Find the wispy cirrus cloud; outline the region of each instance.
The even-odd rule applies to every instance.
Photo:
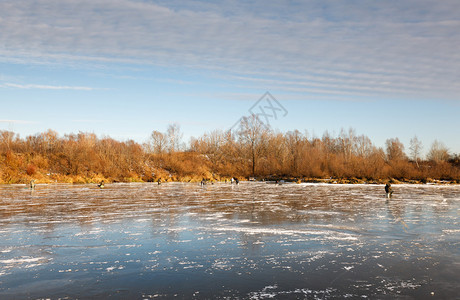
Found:
[[[49,85],[29,84],[24,84],[6,83],[2,83],[0,87],[10,88],[23,89],[32,89],[53,90],[68,90],[87,91],[91,91],[96,89],[91,87],[77,86],[61,86]]]
[[[37,123],[33,121],[21,120],[16,120],[4,119],[0,119],[0,123],[17,124],[35,124]]]
[[[350,95],[389,96],[458,99],[459,92],[460,46],[460,18],[458,14],[460,4],[457,0],[383,1],[357,1],[353,2],[321,1],[292,1],[288,3],[280,1],[230,1],[216,5],[206,1],[174,1],[102,0],[37,0],[31,1],[17,0],[0,2],[0,45],[9,45],[0,48],[0,61],[69,63],[74,61],[102,64],[118,63],[196,68],[230,76],[249,85],[253,84],[269,86],[273,84],[288,92],[308,93],[312,92]],[[53,86],[19,85],[15,88],[42,88],[53,89]],[[54,89],[86,89],[83,87],[63,87]]]
[[[76,120],[72,120],[72,122],[79,123],[102,123],[106,122],[105,120],[101,120],[89,119],[74,119]]]

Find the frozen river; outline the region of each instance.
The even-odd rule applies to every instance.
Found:
[[[32,191],[20,185],[0,185],[0,299],[59,299],[139,299],[162,298],[195,299],[363,299],[460,299],[460,186],[396,185],[393,199],[385,199],[382,185],[335,185],[243,183],[237,186],[221,183],[202,187],[197,184],[168,183],[164,184],[111,184],[100,190],[94,185],[39,185]]]

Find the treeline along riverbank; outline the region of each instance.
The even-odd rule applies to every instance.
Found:
[[[423,146],[414,136],[406,154],[404,145],[396,138],[387,140],[384,148],[375,147],[367,136],[356,134],[354,130],[343,131],[334,138],[326,132],[321,138],[312,138],[297,131],[283,133],[270,131],[253,120],[245,119],[237,132],[214,131],[192,139],[186,148],[181,141],[180,127],[171,124],[165,133],[154,131],[145,145],[132,141],[119,141],[109,137],[99,137],[92,133],[67,134],[62,136],[51,130],[22,138],[12,131],[0,131],[0,184],[27,183],[33,179],[38,183],[64,182],[69,183],[117,182],[152,181],[179,181],[226,180],[236,176],[242,180],[251,178],[271,180],[316,181],[335,183],[383,182],[387,181],[420,182],[445,182],[460,183],[460,167],[459,156],[451,154],[441,142],[433,142],[426,156],[421,156]]]

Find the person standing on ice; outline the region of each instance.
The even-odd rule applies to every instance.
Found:
[[[389,198],[393,197],[392,196],[393,190],[390,183],[387,183],[385,186],[386,197]]]

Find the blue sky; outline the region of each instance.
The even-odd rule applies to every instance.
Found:
[[[456,0],[378,1],[361,0],[345,1],[251,1],[233,0],[217,2],[206,1],[78,0],[17,0],[0,2],[0,130],[13,130],[23,137],[50,129],[62,134],[86,131],[123,140],[131,139],[144,143],[152,130],[165,131],[169,123],[179,123],[185,140],[215,129],[228,130],[268,90],[289,113],[271,122],[272,127],[280,131],[299,130],[321,138],[325,130],[337,135],[342,128],[353,127],[358,134],[365,134],[378,146],[383,146],[386,139],[397,137],[408,147],[410,138],[417,134],[426,152],[435,138],[441,141],[453,152],[460,153],[460,14],[460,2]]]

